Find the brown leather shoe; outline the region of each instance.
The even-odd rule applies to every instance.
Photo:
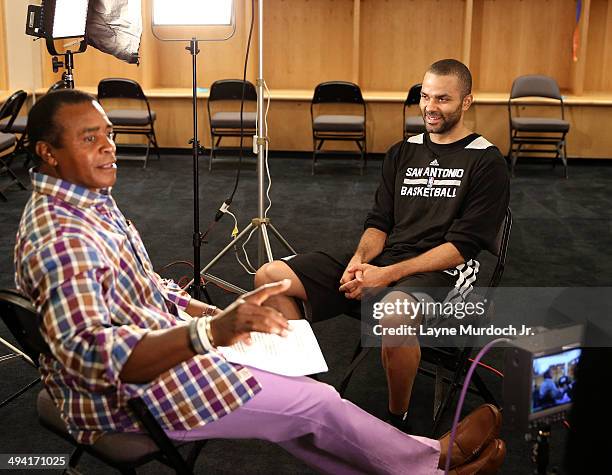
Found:
[[[493,439],[484,449],[480,455],[476,459],[469,463],[461,465],[450,471],[448,475],[493,475],[497,473],[503,463],[506,453],[506,447],[504,442],[499,439]]]
[[[498,436],[502,420],[501,412],[494,406],[490,404],[484,404],[476,409],[458,423],[453,446],[451,453],[450,469],[464,464],[476,458],[483,449],[490,441]],[[439,439],[441,447],[439,467],[444,469],[446,461],[448,446],[450,435],[450,430]]]

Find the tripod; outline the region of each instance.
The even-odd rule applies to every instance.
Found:
[[[255,138],[257,147],[258,204],[258,216],[252,219],[249,225],[245,228],[212,259],[200,272],[205,282],[209,281],[237,294],[245,293],[245,290],[216,277],[208,272],[222,257],[254,230],[258,232],[258,265],[261,266],[265,262],[270,262],[274,259],[270,243],[269,230],[286,249],[295,254],[295,250],[274,226],[266,214],[264,202],[264,183],[266,160],[266,151],[268,140],[266,126],[264,118],[264,91],[265,83],[263,76],[263,0],[259,0],[258,5],[258,76],[256,84],[257,88],[257,129]],[[198,280],[199,276],[194,276],[194,280]]]

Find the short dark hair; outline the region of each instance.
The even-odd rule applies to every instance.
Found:
[[[462,95],[464,97],[471,94],[472,86],[472,76],[470,71],[466,65],[459,61],[454,59],[444,59],[435,62],[429,67],[428,72],[438,75],[454,75],[459,79]]]
[[[46,94],[34,104],[28,115],[27,124],[27,133],[30,151],[33,155],[37,155],[35,150],[37,141],[44,141],[49,143],[55,147],[61,147],[61,138],[62,126],[56,120],[57,113],[62,106],[67,105],[71,105],[94,101],[95,97],[82,91],[73,89],[61,89]]]

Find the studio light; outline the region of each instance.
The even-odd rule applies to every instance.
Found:
[[[229,25],[232,23],[233,9],[233,0],[153,0],[153,25],[175,25],[179,26],[210,25]]]
[[[86,33],[86,26],[89,0],[43,0],[40,6],[32,5],[28,6],[28,12],[26,28],[26,33],[30,35],[53,40],[54,39],[84,37]]]
[[[224,41],[230,39],[236,32],[236,2],[232,0],[151,0],[151,23],[154,36],[163,41],[190,41],[195,38],[200,41]]]

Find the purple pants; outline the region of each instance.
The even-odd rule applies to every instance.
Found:
[[[263,388],[255,397],[236,410],[216,421],[189,431],[167,431],[169,437],[176,440],[187,441],[215,438],[242,439],[260,439],[274,442],[319,472],[337,475],[362,473],[427,475],[444,473],[438,470],[439,444],[437,440],[405,434],[362,410],[350,402],[341,398],[333,387],[305,377],[291,378],[249,368]]]

